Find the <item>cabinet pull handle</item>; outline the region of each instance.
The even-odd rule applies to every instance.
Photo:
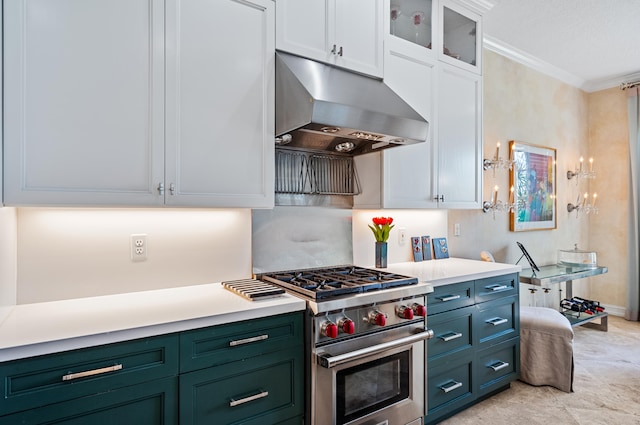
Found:
[[[508,321],[508,319],[497,317],[487,320],[486,319],[486,323],[491,324],[495,326],[509,322]]]
[[[461,382],[451,381],[439,387],[444,393],[448,393],[458,388],[462,387],[463,384]]]
[[[439,338],[446,342],[457,339],[462,337],[463,335],[462,333],[450,332],[449,333],[439,336]]]
[[[169,188],[170,192],[171,195],[175,195],[175,184],[173,183],[171,183]]]
[[[80,378],[91,376],[98,375],[123,369],[123,364],[118,364],[111,366],[80,372],[74,373],[70,373],[66,375],[62,376],[62,381],[68,381]]]
[[[230,407],[234,407],[245,403],[266,397],[269,395],[268,391],[263,391],[259,393],[248,397],[237,400],[233,398],[231,398],[231,400],[229,404]]]
[[[343,55],[343,48],[341,45],[338,52],[338,55],[342,57]]]
[[[507,362],[500,361],[488,366],[490,368],[494,370],[492,371],[498,371],[509,366],[510,364]]]
[[[335,55],[336,53],[336,47],[337,49],[336,43],[335,45],[334,43],[332,48],[331,53]]]
[[[261,335],[244,339],[238,340],[233,340],[229,342],[229,346],[234,347],[232,346],[237,346],[255,342],[268,339],[268,334],[263,334],[265,335]]]
[[[491,285],[484,288],[493,291],[501,291],[509,288],[508,286],[504,285],[499,285],[495,284],[497,285]]]
[[[458,299],[462,298],[461,297],[460,295],[448,295],[440,297],[437,298],[443,302],[452,301]]]
[[[165,191],[164,184],[165,183],[160,182],[157,188],[159,195],[164,195],[164,189]]]

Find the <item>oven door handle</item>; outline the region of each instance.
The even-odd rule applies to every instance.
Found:
[[[433,338],[434,334],[433,329],[425,329],[413,335],[384,343],[364,348],[340,355],[332,356],[328,354],[317,355],[318,362],[323,367],[329,369],[345,363],[364,358],[368,356],[421,341]]]

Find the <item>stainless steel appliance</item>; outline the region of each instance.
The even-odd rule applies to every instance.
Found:
[[[276,144],[290,147],[358,155],[398,146],[426,142],[430,124],[381,80],[369,77],[308,59],[277,51],[276,56]]]
[[[306,369],[307,423],[314,425],[341,424],[379,424],[390,425],[421,424],[426,411],[425,390],[425,340],[433,336],[433,332],[426,328],[426,293],[430,292],[430,286],[419,282],[414,278],[378,270],[351,266],[342,266],[269,273],[256,276],[261,280],[275,284],[307,300],[307,319],[305,325],[307,344]]]

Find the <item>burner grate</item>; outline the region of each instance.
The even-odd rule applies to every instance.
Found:
[[[322,299],[350,294],[354,294],[378,290],[387,288],[417,284],[419,279],[382,271],[352,266],[339,266],[315,269],[307,269],[295,271],[286,271],[262,275],[260,278],[295,291],[313,299]]]

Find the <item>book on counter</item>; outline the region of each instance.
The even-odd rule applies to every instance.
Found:
[[[423,260],[430,260],[433,258],[432,255],[432,250],[431,237],[429,236],[423,236],[421,237],[422,241],[422,252]]]
[[[413,254],[414,258],[414,262],[419,262],[423,260],[422,244],[421,239],[420,237],[411,237],[412,249]]]
[[[433,238],[432,240],[433,246],[433,250],[435,259],[440,259],[449,258],[448,246],[446,238]]]

